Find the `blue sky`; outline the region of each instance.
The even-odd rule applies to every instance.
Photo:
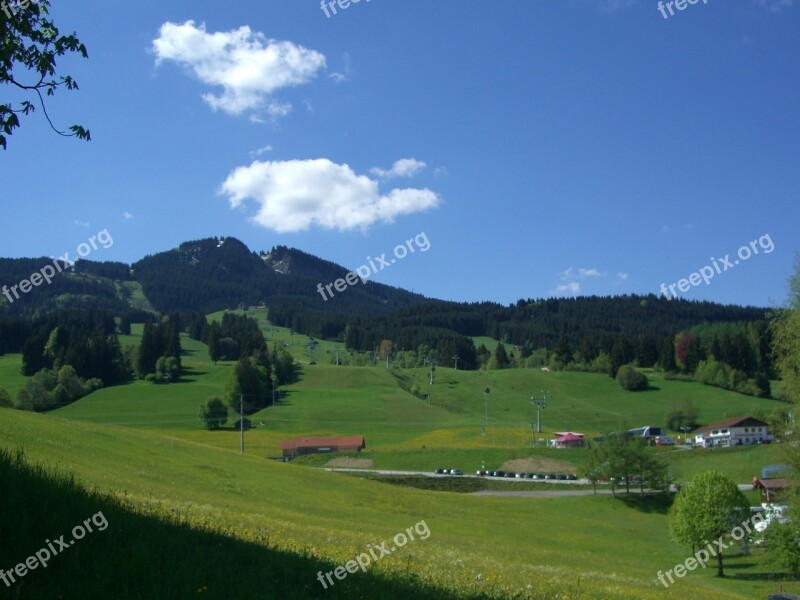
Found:
[[[363,0],[327,17],[317,0],[57,2],[51,13],[63,32],[75,30],[89,50],[89,60],[62,58],[61,71],[75,76],[81,90],[50,98],[47,110],[60,128],[77,122],[92,130],[91,144],[55,136],[40,113],[25,118],[0,157],[4,219],[0,257],[61,255],[106,228],[115,242],[88,258],[130,262],[198,237],[235,236],[257,251],[287,244],[353,269],[424,231],[431,245],[375,275],[372,279],[448,300],[513,302],[521,298],[658,292],[727,255],[732,265],[742,245],[760,252],[677,296],[765,306],[783,302],[798,246],[800,174],[800,69],[800,2],[783,0],[702,0],[665,19],[653,0],[508,0],[502,3],[443,0]],[[6,87],[2,101],[20,98]]]

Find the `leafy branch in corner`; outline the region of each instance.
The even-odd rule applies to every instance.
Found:
[[[56,76],[56,57],[63,56],[69,52],[79,53],[83,58],[88,58],[87,50],[74,33],[70,35],[61,35],[52,20],[48,19],[49,0],[29,4],[26,8],[6,6],[5,10],[0,11],[0,84],[8,84],[26,92],[36,94],[43,113],[50,126],[58,135],[91,141],[90,131],[79,125],[71,125],[67,131],[59,130],[53,123],[47,111],[43,94],[53,96],[58,88],[62,87],[68,90],[78,90],[78,84],[71,76]],[[7,148],[7,136],[12,135],[14,129],[20,127],[19,114],[27,115],[36,111],[35,103],[24,99],[16,107],[11,103],[0,104],[0,147]],[[24,77],[19,77],[13,72],[15,68],[19,69]]]

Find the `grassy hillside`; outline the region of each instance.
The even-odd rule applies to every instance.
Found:
[[[280,389],[276,403],[251,417],[257,428],[246,433],[246,450],[262,456],[277,456],[279,440],[300,435],[365,435],[368,449],[362,456],[373,460],[376,468],[428,470],[447,465],[471,471],[482,467],[497,468],[507,460],[534,455],[568,460],[578,469],[584,457],[582,452],[556,451],[531,446],[551,437],[553,431],[572,430],[594,435],[627,426],[664,423],[666,414],[677,400],[689,399],[699,408],[702,423],[776,406],[776,401],[755,398],[691,382],[664,380],[654,375],[650,392],[627,393],[605,375],[567,372],[543,372],[535,368],[472,372],[439,367],[432,387],[428,383],[428,369],[402,370],[399,375],[420,385],[430,396],[430,402],[413,396],[401,388],[394,373],[383,364],[375,367],[337,367],[319,358],[335,351],[335,344],[322,341],[312,357],[319,363],[310,366],[307,351],[308,338],[268,324],[265,311],[248,311],[259,320],[270,345],[290,347],[302,366],[300,382]],[[198,405],[212,395],[222,395],[232,363],[210,361],[206,346],[183,335],[184,365],[187,371],[180,383],[163,386],[141,382],[99,391],[55,413],[62,417],[160,430],[194,442],[235,450],[239,448],[239,433],[231,430],[210,433],[202,430],[196,416]],[[737,455],[727,451],[675,451],[669,455],[674,474],[687,479],[707,464],[706,457],[739,482],[747,483],[763,464],[779,460],[777,447],[744,448]],[[530,394],[547,388],[551,401],[542,413],[543,433],[535,433],[536,415],[530,404]],[[121,336],[122,345],[138,343],[142,326],[133,326],[132,336]],[[13,357],[0,364],[10,374]],[[483,431],[488,399],[488,428]],[[487,399],[482,393],[485,386],[491,390]],[[237,416],[231,410],[230,427]],[[221,313],[211,316],[221,320]]]
[[[375,564],[368,573],[392,580],[419,576],[443,589],[457,591],[459,598],[481,593],[485,597],[574,598],[682,598],[692,591],[708,598],[753,598],[773,587],[750,577],[762,570],[752,559],[730,558],[732,578],[717,580],[708,572],[693,573],[668,591],[657,588],[654,574],[683,560],[687,551],[669,543],[665,516],[657,511],[639,510],[605,496],[543,500],[483,497],[408,489],[269,461],[180,440],[167,435],[6,410],[0,417],[0,447],[24,447],[30,459],[69,469],[80,483],[119,495],[133,512],[159,515],[175,513],[195,527],[207,525],[243,541],[336,565],[424,520],[431,537],[411,543]],[[24,523],[15,532],[25,537],[12,545],[14,552],[3,559],[21,560],[41,545],[41,539],[66,530],[65,524],[78,522],[95,510],[87,506],[45,529],[35,529]],[[228,564],[223,546],[217,556],[191,546],[192,535],[188,531],[172,545],[187,565],[178,574],[199,572],[199,562],[210,571],[208,559]],[[141,551],[150,546],[147,527],[132,539],[132,527],[113,544],[94,548],[91,559],[103,565],[115,566],[114,547],[128,555],[125,540],[135,540]],[[294,598],[321,597],[315,579],[319,564],[313,560],[310,565],[293,567]],[[156,578],[171,587],[168,571],[140,569],[132,579],[133,590],[149,590]],[[224,585],[214,574],[197,580],[197,586]],[[52,578],[68,586],[72,572],[65,570]],[[260,578],[260,560],[249,563],[251,578]],[[234,597],[254,597],[266,589],[259,586]],[[174,597],[182,592],[177,587],[158,597]],[[392,597],[393,584],[385,588],[379,597]],[[50,582],[50,571],[31,574]],[[3,503],[2,523],[11,521]],[[224,597],[216,589],[207,597]],[[108,515],[110,533],[114,519]]]
[[[372,459],[375,467],[428,471],[436,467],[497,468],[508,460],[531,456],[580,468],[586,453],[534,447],[530,443],[565,428],[592,435],[627,425],[661,424],[673,401],[684,398],[694,401],[704,422],[775,406],[774,401],[753,398],[694,383],[653,379],[653,391],[627,394],[604,375],[519,370],[468,372],[439,367],[434,385],[429,387],[426,368],[399,373],[430,390],[430,403],[403,390],[393,369],[330,365],[335,343],[322,342],[309,362],[305,338],[270,326],[263,311],[256,311],[270,345],[289,346],[302,366],[300,381],[282,389],[276,403],[251,417],[257,428],[245,433],[245,455],[239,454],[239,431],[206,432],[197,419],[197,406],[211,395],[221,395],[232,364],[211,362],[205,345],[183,336],[185,374],[179,383],[156,385],[142,382],[101,390],[51,414],[36,415],[0,409],[0,448],[24,448],[29,459],[73,473],[80,485],[114,495],[114,499],[86,496],[111,511],[120,524],[112,543],[93,547],[94,535],[76,545],[74,559],[100,561],[92,571],[98,583],[86,597],[107,597],[108,572],[126,574],[130,597],[274,597],[358,597],[508,598],[682,598],[693,592],[707,598],[755,598],[775,590],[758,555],[746,559],[731,551],[729,577],[718,581],[710,571],[695,572],[666,591],[654,576],[684,560],[689,552],[670,542],[664,506],[598,496],[539,499],[477,496],[407,488],[274,461],[280,439],[301,435],[365,435],[368,449],[359,456]],[[12,464],[0,496],[0,538],[16,540],[0,557],[9,567],[40,547],[42,541],[95,513],[84,499],[40,529],[33,524],[45,503],[31,502],[26,510],[21,491],[12,503],[13,490],[55,488],[62,484],[19,483]],[[663,450],[673,473],[684,480],[701,471],[716,467],[744,484],[764,465],[779,461],[779,446],[712,450]],[[332,568],[424,520],[432,533],[325,591],[316,579],[317,571]],[[30,574],[22,587],[7,590],[0,582],[0,597],[55,597],[54,590],[71,585],[75,562],[65,553],[63,567]],[[19,355],[0,357],[0,386],[12,390],[20,385]],[[549,389],[551,401],[543,414],[543,434],[533,434],[530,394]],[[132,537],[138,539],[133,549],[165,567],[149,569],[135,561],[126,564]],[[132,336],[121,336],[122,346],[138,343],[142,327],[133,326]],[[166,596],[153,591],[163,580],[171,583]],[[32,516],[17,523],[13,516],[25,510]],[[35,491],[35,496],[62,496],[61,492]],[[488,427],[483,431],[488,385]],[[324,458],[304,462],[318,467]],[[107,550],[118,546],[126,550],[117,554]],[[186,564],[175,565],[175,554]]]

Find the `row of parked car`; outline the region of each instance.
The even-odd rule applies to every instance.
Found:
[[[534,473],[495,471],[486,471],[480,470],[476,472],[478,476],[483,476],[509,478],[543,480],[568,480],[573,481],[578,479],[575,474]]]
[[[520,479],[549,480],[567,480],[572,481],[577,480],[576,474],[533,473],[513,472],[508,472],[499,470],[495,471],[477,470],[476,476],[483,477],[513,478]],[[459,476],[464,474],[462,470],[458,469],[444,468],[437,468],[435,471],[436,474],[445,475],[452,475]]]

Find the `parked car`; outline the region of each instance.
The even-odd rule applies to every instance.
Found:
[[[442,468],[438,468],[435,470],[435,474],[446,474],[448,470],[449,469]]]
[[[540,480],[546,479],[545,478],[545,474],[538,473],[534,473],[536,474],[533,474],[533,479]]]
[[[524,479],[526,476],[526,474],[521,472],[517,473],[516,472],[515,478],[520,479]]]
[[[549,480],[555,480],[556,478],[557,477],[553,474],[545,474],[545,475],[544,479]]]
[[[526,476],[527,479],[532,479],[534,478],[534,474],[532,473],[527,473]]]
[[[450,469],[449,474],[452,475],[463,475],[463,471],[459,469]]]
[[[559,480],[567,480],[567,476],[564,474],[559,474],[555,477]]]
[[[574,474],[567,474],[566,479],[572,481],[573,481],[577,480],[577,476]]]
[[[513,478],[515,477],[515,473],[513,472],[507,472],[506,474],[505,472],[505,477],[508,478]]]
[[[482,477],[483,477],[487,475],[487,472],[484,470],[477,470],[476,473],[477,476]]]

